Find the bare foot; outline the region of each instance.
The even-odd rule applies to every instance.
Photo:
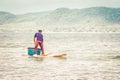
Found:
[[[43,56],[47,56],[47,54],[40,54]]]

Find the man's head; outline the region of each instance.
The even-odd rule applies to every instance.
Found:
[[[38,32],[42,32],[42,30],[38,30]]]

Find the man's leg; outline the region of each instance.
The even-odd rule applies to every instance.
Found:
[[[37,54],[38,46],[38,42],[36,40],[35,45],[34,51],[36,55]]]
[[[39,44],[41,48],[42,52],[42,55],[44,55],[44,51],[43,42],[40,42]]]

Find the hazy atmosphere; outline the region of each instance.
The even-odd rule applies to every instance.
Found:
[[[39,12],[43,11],[54,10],[58,8],[64,7],[65,8],[75,9],[75,8],[79,9],[83,8],[96,7],[102,7],[100,6],[108,7],[119,8],[120,6],[120,0],[0,0],[0,11],[5,11],[10,12],[16,14],[22,14],[32,12]]]
[[[120,80],[120,0],[0,0],[0,80]],[[29,49],[32,49],[33,54],[35,53],[34,50],[35,46],[39,44],[45,48],[37,47],[45,50],[45,55],[36,55],[36,57],[33,55],[29,55]],[[41,30],[38,32],[39,29],[42,29],[43,39],[40,38],[36,44],[34,36],[37,31],[37,34],[41,36]],[[64,54],[61,58],[60,56],[55,57],[49,55],[59,55]]]

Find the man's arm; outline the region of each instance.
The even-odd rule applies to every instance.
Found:
[[[35,33],[34,37],[33,41],[34,39],[34,45],[36,41],[36,35]]]
[[[35,37],[34,39],[34,45],[35,43]]]

